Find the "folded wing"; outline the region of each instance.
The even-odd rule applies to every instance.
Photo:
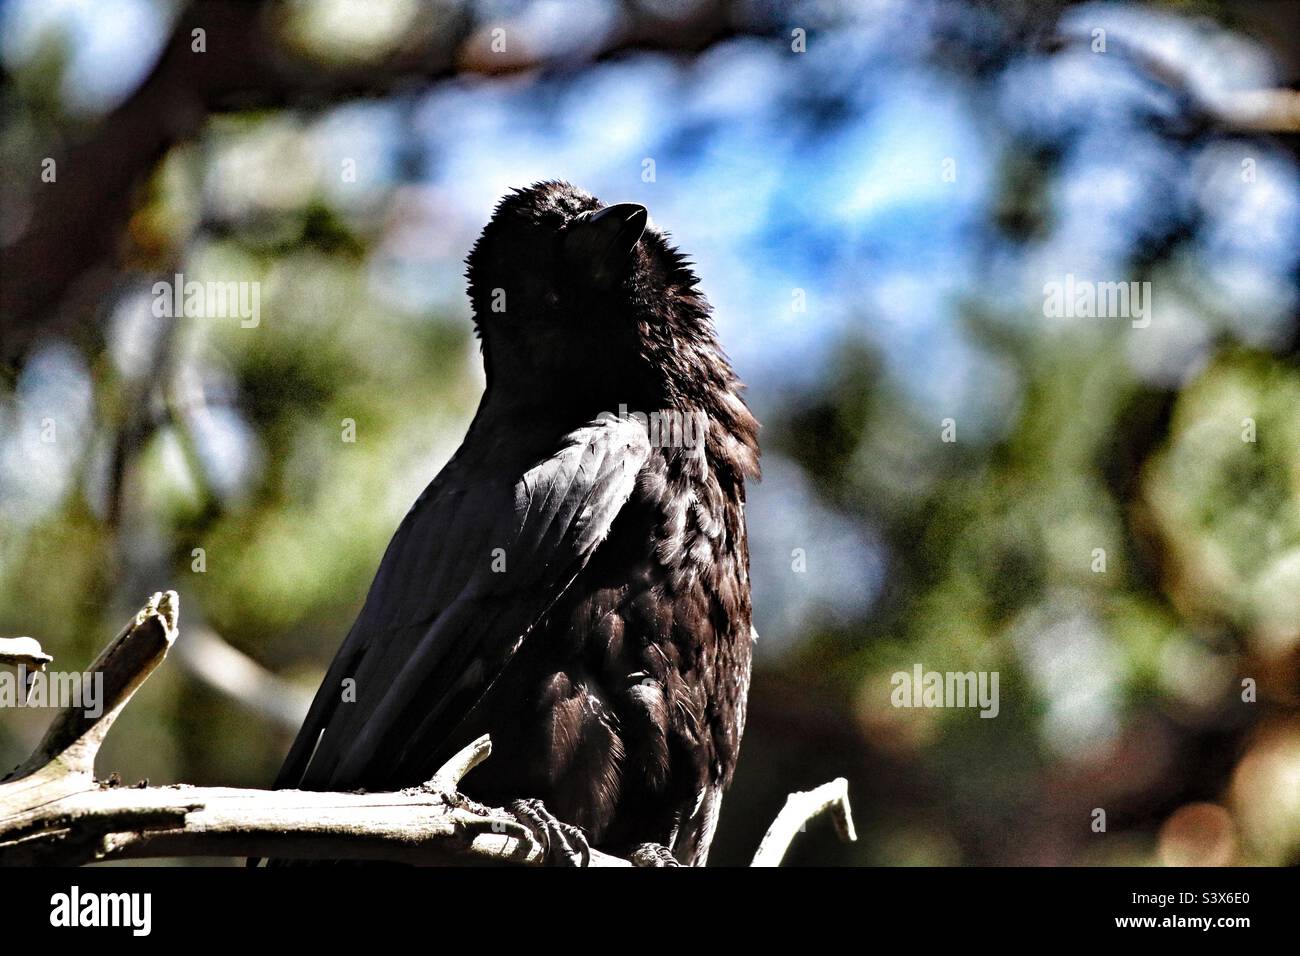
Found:
[[[646,431],[633,421],[602,418],[549,443],[553,452],[520,461],[517,441],[473,442],[477,455],[463,449],[424,492],[403,521],[388,548],[362,610],[330,668],[275,785],[307,789],[392,789],[415,784],[435,768],[428,765],[445,739],[489,689],[541,616],[564,592],[604,538],[630,494],[650,451]]]

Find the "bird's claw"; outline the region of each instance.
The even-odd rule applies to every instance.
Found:
[[[682,865],[667,847],[656,843],[643,843],[634,847],[629,854],[630,861],[637,867],[661,868],[666,867],[678,867]]]
[[[582,828],[562,822],[547,810],[540,799],[522,799],[511,802],[507,808],[512,815],[532,833],[544,850],[548,864],[553,866],[584,867],[589,866],[591,853],[589,842]]]

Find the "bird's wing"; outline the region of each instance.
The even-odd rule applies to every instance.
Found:
[[[549,456],[532,455],[531,466],[520,465],[509,441],[496,441],[473,459],[463,450],[432,483],[405,518],[389,546],[361,612],[329,670],[275,786],[309,789],[389,789],[413,784],[442,740],[491,686],[536,623],[566,589],[608,533],[650,452],[646,431],[631,420],[600,419],[565,435]]]

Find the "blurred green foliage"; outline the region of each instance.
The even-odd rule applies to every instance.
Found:
[[[863,840],[839,847],[819,823],[795,847],[792,861],[901,864],[1195,862],[1294,863],[1300,858],[1300,727],[1295,710],[1300,662],[1300,378],[1294,341],[1253,342],[1229,329],[1223,302],[1185,280],[1178,303],[1213,336],[1197,364],[1175,383],[1142,373],[1144,340],[1121,322],[1063,322],[962,303],[959,322],[1001,380],[975,383],[1009,399],[1005,416],[944,442],[930,409],[901,386],[877,340],[838,331],[828,366],[811,382],[768,381],[759,395],[768,460],[791,462],[835,521],[878,532],[885,569],[879,592],[850,618],[814,610],[800,620],[798,639],[760,653],[742,765],[722,819],[715,862],[743,862],[788,791],[849,776]],[[120,296],[105,307],[102,338],[45,344],[27,364],[1,378],[0,423],[10,477],[0,509],[0,632],[37,635],[62,668],[83,667],[150,591],[172,586],[182,593],[182,629],[205,627],[300,690],[312,690],[360,604],[383,549],[404,511],[458,444],[483,384],[455,262],[467,251],[423,220],[450,213],[434,188],[403,180],[352,197],[327,183],[312,114],[256,112],[212,119],[200,140],[168,153],[131,220]],[[155,674],[111,735],[100,770],[194,784],[267,785],[292,730],[216,690],[182,660]],[[983,226],[989,235],[1024,243],[1048,234],[1065,170],[1058,155],[1026,148],[1006,151]],[[261,321],[254,331],[228,320],[162,320],[151,311],[150,283],[178,272],[197,280],[235,276],[260,285]],[[891,707],[890,676],[918,664],[935,671],[998,671],[1002,698],[997,720],[968,710]],[[35,117],[58,112],[50,81],[64,62],[54,47],[32,56],[9,92]],[[413,246],[433,294],[408,302],[375,272],[392,246]],[[20,711],[0,715],[0,763],[16,763],[35,742],[48,714]],[[71,418],[53,452],[40,446],[40,421],[71,406],[81,384],[89,389],[87,422]],[[751,523],[799,521],[789,502],[753,495]],[[1133,267],[1173,286],[1168,248]],[[1187,839],[1179,815],[1208,801],[1228,812],[1205,816]],[[1104,840],[1090,827],[1097,807],[1109,814]],[[1242,701],[1243,679],[1258,686],[1258,702]]]

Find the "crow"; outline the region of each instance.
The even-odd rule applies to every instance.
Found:
[[[486,373],[486,389],[463,444],[405,515],[383,558],[363,607],[328,671],[277,780],[276,788],[383,791],[418,785],[459,749],[484,732],[492,736],[494,755],[464,778],[463,791],[477,801],[508,807],[536,834],[553,862],[582,864],[593,845],[646,865],[705,864],[724,792],[733,775],[745,721],[753,638],[745,516],[745,479],[759,477],[758,424],[741,397],[742,386],[722,350],[692,267],[636,203],[604,204],[571,184],[549,180],[503,197],[467,259],[468,290]]]

